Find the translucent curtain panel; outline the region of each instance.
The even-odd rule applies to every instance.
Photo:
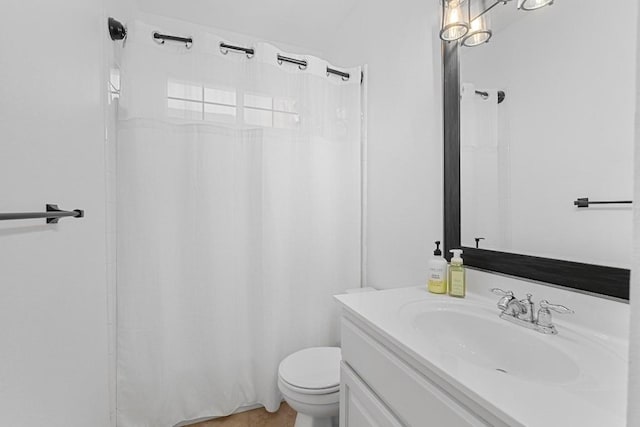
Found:
[[[250,59],[242,54],[220,53],[218,36],[194,30],[191,50],[178,43],[157,44],[151,37],[153,30],[172,35],[172,28],[158,28],[138,21],[132,27],[123,54],[118,128],[117,211],[117,378],[118,426],[171,426],[184,420],[226,415],[243,406],[259,403],[274,412],[282,400],[277,388],[277,367],[283,356],[308,346],[338,345],[338,317],[331,296],[360,283],[360,122],[360,67],[347,70],[352,76],[348,81],[326,73],[327,62],[307,55],[308,67],[301,71],[296,65],[277,62],[276,53],[301,58],[265,43],[254,44],[256,55]]]

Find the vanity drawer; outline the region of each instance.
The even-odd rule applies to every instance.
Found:
[[[340,426],[343,427],[404,427],[397,419],[385,406],[379,399],[343,361],[341,364],[341,385],[340,408]]]
[[[419,427],[440,427],[444,426],[467,427],[489,426],[494,425],[484,421],[423,375],[412,368],[351,321],[343,317],[341,329],[342,337],[342,352],[343,360],[400,419],[404,425]]]

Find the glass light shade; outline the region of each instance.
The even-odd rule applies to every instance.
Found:
[[[465,9],[462,5],[463,2],[458,0],[443,0],[444,16],[440,33],[440,38],[445,41],[453,41],[458,40],[467,34],[469,28],[466,17]]]
[[[553,4],[553,0],[521,0],[521,2],[518,8],[526,11],[530,11],[542,8],[543,7]]]
[[[462,39],[462,45],[468,47],[472,47],[487,43],[492,36],[492,31],[487,28],[487,23],[484,14],[471,22],[471,26],[467,35]]]

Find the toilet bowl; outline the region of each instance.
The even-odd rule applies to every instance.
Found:
[[[330,427],[337,424],[337,417],[339,410],[341,349],[337,347],[315,347],[301,350],[288,356],[280,363],[278,371],[278,386],[286,402],[298,413],[296,418],[295,427]]]

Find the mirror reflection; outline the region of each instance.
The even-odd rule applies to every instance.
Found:
[[[594,201],[631,201],[633,189],[633,151],[635,70],[636,52],[624,41],[636,39],[636,1],[622,0],[613,7],[610,2],[564,0],[532,11],[519,10],[514,1],[498,5],[486,14],[491,23],[492,36],[490,42],[473,47],[460,46],[461,116],[461,232],[464,246],[625,268],[629,268],[632,237],[632,204],[585,204],[584,198]]]

